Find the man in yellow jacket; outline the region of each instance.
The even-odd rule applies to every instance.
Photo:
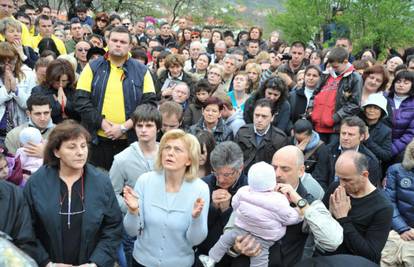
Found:
[[[51,38],[54,42],[60,54],[60,55],[64,55],[67,53],[66,50],[64,43],[58,38],[54,35],[53,34],[54,30],[53,25],[52,18],[46,15],[40,15],[38,19],[38,25],[39,33],[38,35],[33,37],[32,40],[32,46],[33,48],[37,48],[40,42],[43,38]]]

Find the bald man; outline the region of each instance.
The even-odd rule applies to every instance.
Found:
[[[342,242],[342,229],[338,222],[332,217],[330,213],[321,201],[314,198],[307,189],[301,178],[304,173],[304,157],[302,152],[295,146],[285,146],[277,151],[273,156],[272,163],[276,173],[277,187],[275,188],[286,196],[292,205],[296,205],[304,217],[304,222],[294,225],[287,227],[286,235],[278,242],[269,249],[269,267],[284,266],[292,266],[301,260],[305,244],[308,237],[309,233],[313,234],[316,247],[324,251],[335,251]],[[260,248],[252,236],[241,236],[235,241],[234,252],[240,253],[250,257],[258,254]],[[240,256],[233,259],[232,266],[240,267],[249,266],[249,257]],[[233,222],[233,215],[232,215],[226,228]],[[303,231],[303,223],[306,225]],[[314,179],[313,182],[319,185]]]
[[[344,240],[341,246],[332,254],[350,254],[364,257],[376,263],[380,263],[381,252],[385,245],[391,226],[391,222],[393,210],[391,204],[381,192],[370,182],[368,168],[369,164],[366,156],[356,151],[349,150],[342,153],[337,160],[335,167],[335,173],[339,180],[330,185],[324,198],[324,203],[329,209],[335,219],[340,223],[344,230]]]

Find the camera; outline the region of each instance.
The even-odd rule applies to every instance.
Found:
[[[291,60],[292,58],[292,56],[290,54],[286,53],[285,52],[282,56],[281,60],[283,61],[284,60]]]

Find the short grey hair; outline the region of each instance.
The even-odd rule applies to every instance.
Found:
[[[233,54],[226,54],[223,60],[224,61],[228,59],[233,60],[234,64],[237,65],[237,57]]]
[[[216,49],[216,47],[219,48],[219,47],[222,48],[227,48],[227,47],[224,41],[222,40],[220,40],[216,42],[215,47]]]
[[[17,31],[22,32],[22,27],[19,21],[16,20],[9,17],[8,18],[4,18],[1,20],[0,21],[0,33],[3,35],[5,35],[6,32],[8,27],[11,27],[17,29]]]
[[[202,51],[203,49],[205,53],[205,49],[200,41],[194,41],[190,43],[190,49],[196,46],[199,46]]]
[[[211,165],[214,170],[227,166],[236,169],[240,169],[243,165],[243,153],[241,149],[235,142],[230,141],[226,141],[219,144],[215,147],[211,153],[210,157],[210,161]]]
[[[358,174],[362,174],[362,172],[370,170],[369,169],[369,162],[367,156],[359,152],[356,152],[354,159],[353,157],[353,162],[358,173]]]

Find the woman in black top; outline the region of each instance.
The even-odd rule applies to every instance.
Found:
[[[80,121],[80,116],[74,109],[75,87],[74,89],[75,74],[71,65],[69,62],[63,59],[56,59],[49,63],[46,72],[47,79],[40,85],[33,88],[31,94],[40,94],[49,97],[50,103],[52,108],[52,112],[51,116],[54,123],[57,124],[68,118]]]
[[[289,101],[291,106],[291,119],[293,124],[299,119],[306,119],[308,114],[307,113],[307,109],[314,90],[318,87],[320,82],[321,72],[319,66],[315,65],[308,65],[305,70],[304,86],[300,88],[296,88],[292,90],[289,97]]]
[[[89,264],[88,266],[99,266],[112,267],[117,255],[116,251],[120,244],[122,236],[122,215],[111,184],[108,175],[100,171],[91,165],[86,163],[88,156],[88,144],[90,136],[87,130],[73,120],[66,120],[55,127],[50,135],[45,149],[44,160],[45,165],[31,176],[24,190],[26,200],[32,215],[32,221],[38,243],[38,254],[36,260],[39,266],[52,266],[56,263],[75,265]]]

